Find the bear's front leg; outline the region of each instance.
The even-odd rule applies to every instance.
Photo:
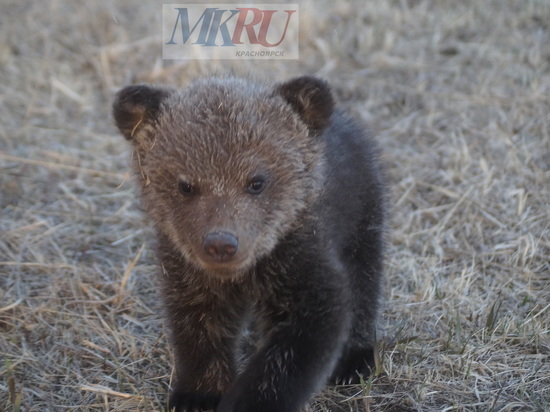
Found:
[[[171,339],[175,358],[176,378],[173,384],[169,405],[170,411],[183,412],[189,412],[215,410],[222,394],[227,392],[235,375],[235,354],[240,322],[240,313],[225,300],[218,296],[218,301],[208,299],[199,303],[195,296],[195,302],[191,302],[176,290],[173,289],[166,301],[168,310],[168,323],[171,330]]]
[[[240,295],[234,286],[228,285],[218,291],[213,290],[213,284],[203,285],[197,281],[198,277],[196,273],[191,276],[184,272],[168,272],[171,266],[164,261],[163,288],[165,309],[175,361],[176,377],[172,385],[172,392],[169,402],[169,410],[177,412],[214,411],[222,395],[227,392],[235,376],[235,355],[237,348],[237,338],[240,332],[244,307],[241,303]]]
[[[298,412],[311,396],[325,385],[340,355],[341,349],[349,331],[350,320],[347,314],[345,294],[340,285],[323,284],[325,279],[317,279],[320,283],[307,281],[308,276],[301,273],[294,278],[300,278],[300,283],[284,287],[276,293],[271,301],[266,303],[260,314],[259,324],[264,326],[263,338],[256,353],[231,387],[228,393],[222,397],[216,412]]]

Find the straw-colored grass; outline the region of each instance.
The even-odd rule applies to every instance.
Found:
[[[380,324],[381,370],[361,387],[328,389],[312,400],[309,411],[550,411],[550,3],[546,0],[489,0],[301,1],[300,61],[162,61],[160,43],[161,2],[55,1],[6,0],[0,8],[0,304],[0,411],[161,411],[165,404],[171,371],[171,357],[162,325],[151,242],[152,232],[137,203],[128,173],[129,149],[114,128],[109,108],[116,89],[131,82],[164,82],[179,85],[200,74],[229,69],[280,80],[309,72],[329,79],[340,102],[373,127],[383,150],[392,204],[387,265],[386,301]]]

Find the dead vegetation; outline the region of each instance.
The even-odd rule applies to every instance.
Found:
[[[160,54],[160,3],[60,1],[38,2],[7,0],[0,15],[0,231],[0,411],[162,411],[170,378],[170,357],[164,334],[154,278],[154,260],[149,241],[151,233],[134,199],[128,176],[128,149],[111,124],[110,103],[116,89],[130,82],[165,82],[182,85],[195,75],[232,69],[280,80],[308,72],[328,78],[341,102],[374,127],[384,152],[393,203],[387,267],[387,301],[381,323],[381,371],[361,387],[330,389],[313,399],[311,411],[544,411],[550,409],[550,205],[550,2],[542,0],[435,1],[431,0],[359,1],[301,1],[301,59],[297,61],[162,61]]]

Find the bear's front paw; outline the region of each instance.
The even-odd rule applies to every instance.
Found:
[[[215,411],[220,399],[220,395],[212,394],[194,393],[178,391],[173,391],[169,401],[168,412],[192,412],[211,411]]]
[[[375,357],[373,348],[365,348],[367,349],[356,350],[346,353],[338,363],[330,380],[334,384],[338,385],[359,384],[361,381],[360,374],[365,379],[367,379],[375,369]]]
[[[248,388],[242,384],[236,384],[228,393],[223,396],[218,405],[216,412],[262,412],[267,410],[259,404],[260,397],[256,392],[253,387]]]

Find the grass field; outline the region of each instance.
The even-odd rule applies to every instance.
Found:
[[[165,404],[172,364],[160,313],[150,227],[140,211],[129,176],[129,148],[115,130],[109,109],[115,90],[133,81],[184,84],[197,75],[230,69],[278,80],[309,72],[328,79],[341,103],[374,128],[383,151],[392,202],[384,309],[380,324],[381,371],[361,387],[329,389],[311,400],[310,411],[549,411],[550,401],[550,0],[489,0],[301,1],[300,59],[295,61],[162,61],[160,37],[161,2],[56,1],[4,0],[0,9],[0,321],[0,411],[161,411]]]

